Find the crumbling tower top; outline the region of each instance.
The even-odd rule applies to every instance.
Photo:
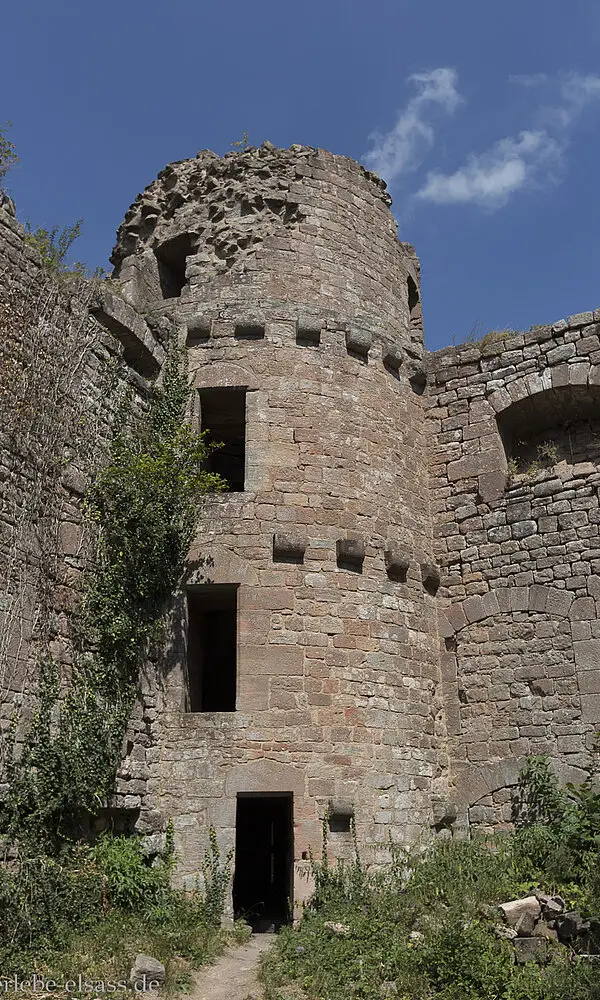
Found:
[[[244,149],[221,156],[202,149],[195,158],[168,165],[132,204],[119,230],[112,260],[124,294],[137,309],[155,312],[163,307],[189,314],[200,303],[261,315],[275,310],[278,315],[311,313],[368,327],[375,338],[406,348],[413,358],[423,352],[418,265],[412,246],[399,242],[385,183],[353,160],[311,147],[295,145],[283,150],[266,143],[259,148]]]

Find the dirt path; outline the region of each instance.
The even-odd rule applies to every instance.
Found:
[[[212,966],[207,967],[195,974],[195,985],[190,993],[189,1000],[246,1000],[251,997],[255,1000],[261,1000],[263,994],[257,976],[260,956],[275,940],[276,934],[258,934],[253,936],[247,944],[229,950]]]

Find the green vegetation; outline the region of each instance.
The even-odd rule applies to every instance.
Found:
[[[145,401],[123,398],[115,410],[112,444],[96,470],[86,499],[87,537],[83,539],[88,563],[68,638],[68,656],[62,660],[51,654],[52,629],[40,644],[39,681],[32,718],[16,716],[2,746],[6,784],[0,816],[4,863],[0,868],[0,966],[4,974],[43,972],[56,981],[87,969],[95,979],[126,978],[136,951],[152,952],[159,960],[186,968],[210,957],[226,940],[219,926],[230,878],[230,856],[221,861],[214,833],[204,863],[204,892],[187,896],[170,888],[174,857],[171,830],[163,858],[148,859],[139,838],[105,835],[93,843],[94,818],[113,789],[127,724],[137,691],[140,665],[162,636],[164,617],[183,570],[204,494],[224,486],[222,479],[205,471],[204,463],[210,447],[186,420],[190,391],[184,351],[171,347],[159,382]]]
[[[214,900],[229,881],[231,873],[228,860],[222,864],[213,837],[204,862],[205,875],[212,872],[219,884],[205,881],[205,892],[184,893],[170,888],[174,858],[170,836],[163,856],[152,861],[146,854],[139,838],[104,835],[95,846],[79,845],[65,849],[59,857],[21,860],[14,868],[0,870],[0,965],[3,974],[30,980],[32,972],[61,984],[81,973],[89,982],[126,980],[137,952],[149,953],[165,965],[167,973],[166,992],[184,991],[192,969],[211,960],[231,938],[242,941],[249,931],[243,924],[227,933],[220,928],[221,911],[215,912]],[[83,990],[83,996],[96,994]],[[65,991],[54,991],[59,998]]]
[[[145,398],[115,397],[116,373],[107,369],[105,389],[113,425],[112,442],[94,462],[97,428],[78,408],[76,372],[91,350],[85,322],[76,309],[64,312],[65,279],[87,277],[84,265],[65,263],[81,228],[81,220],[70,227],[48,229],[27,227],[26,241],[40,253],[46,276],[43,295],[27,301],[6,297],[0,316],[10,350],[0,391],[3,423],[13,437],[15,449],[28,456],[37,472],[41,497],[31,511],[43,510],[45,577],[40,579],[37,642],[39,679],[33,706],[16,704],[11,727],[1,739],[2,787],[0,810],[0,971],[27,980],[34,973],[60,983],[80,974],[92,982],[127,980],[136,952],[150,953],[167,966],[166,992],[185,988],[191,969],[220,951],[229,936],[219,927],[231,875],[231,856],[221,859],[214,831],[203,864],[203,889],[185,894],[170,887],[174,864],[173,831],[169,828],[162,856],[149,857],[142,839],[106,833],[95,839],[95,817],[113,789],[131,709],[137,695],[139,667],[161,639],[165,615],[180,578],[204,495],[225,485],[204,469],[211,446],[186,421],[190,392],[185,353],[172,346],[158,383]],[[57,498],[63,472],[75,451],[93,483],[86,496],[80,544],[87,568],[77,585],[78,607],[62,625],[55,612],[56,538],[62,518]],[[18,158],[4,128],[0,129],[0,181]],[[78,284],[78,299],[85,308],[94,287]]]
[[[81,235],[83,219],[79,219],[72,225],[61,228],[56,226],[49,230],[42,227],[32,228],[30,222],[26,223],[26,233],[24,240],[39,253],[45,270],[50,276],[63,282],[73,278],[94,278],[102,280],[107,276],[102,266],[90,271],[84,263],[78,260],[67,264],[66,259],[73,244]]]
[[[240,140],[232,141],[231,144],[232,147],[238,149],[245,150],[249,149],[251,145],[249,141],[249,135],[247,131],[242,133],[242,136]]]
[[[33,228],[30,222],[26,223],[25,242],[36,249],[40,255],[44,269],[52,276],[59,279],[96,277],[102,278],[106,275],[102,267],[90,273],[84,263],[77,261],[67,265],[66,259],[74,242],[81,234],[83,219],[79,219],[72,225],[63,227],[55,226],[51,229],[40,227]],[[12,126],[12,122],[5,122],[0,128],[0,187],[7,174],[19,161],[15,145],[8,137],[8,131]]]
[[[600,792],[595,790],[595,771],[589,781],[560,790],[545,758],[531,758],[521,776],[514,803],[516,832],[492,840],[438,842],[411,852],[392,847],[393,863],[388,871],[367,871],[357,855],[351,864],[329,864],[326,843],[321,861],[311,861],[316,891],[298,927],[285,929],[263,965],[263,976],[268,1000],[381,1000],[386,997],[415,1000],[600,1000],[600,982],[593,962],[577,958],[571,949],[551,943],[547,962],[516,964],[512,944],[503,938],[498,904],[525,895],[536,888],[549,894],[559,893],[600,928]]]
[[[73,225],[60,228],[56,226],[49,230],[39,226],[33,229],[30,223],[26,222],[26,229],[25,242],[37,250],[41,257],[44,268],[51,275],[58,278],[70,275],[78,276],[83,278],[87,276],[86,266],[81,262],[76,262],[70,265],[65,264],[66,258],[74,242],[81,234],[83,219],[79,219]]]
[[[511,338],[515,337],[519,335],[519,331],[509,328],[494,330],[482,335],[480,330],[481,324],[477,322],[466,337],[457,343],[454,339],[454,346],[463,346],[467,344],[471,344],[481,349],[489,349],[493,347],[495,353],[499,353],[509,347]]]
[[[36,711],[24,741],[17,741],[17,725],[12,730],[12,750],[8,762],[8,792],[3,803],[0,830],[27,851],[54,853],[67,838],[77,835],[102,804],[111,789],[121,754],[122,740],[136,693],[139,667],[150,645],[161,637],[164,613],[182,572],[195,529],[201,496],[224,485],[218,476],[206,472],[203,463],[209,450],[204,434],[195,433],[185,421],[189,392],[184,353],[172,349],[165,364],[161,385],[154,387],[148,412],[128,420],[129,407],[122,407],[108,462],[97,472],[87,502],[90,521],[96,528],[96,552],[89,568],[73,642],[73,663],[67,673],[48,653],[42,657]]]
[[[553,467],[558,462],[559,456],[557,447],[552,441],[546,441],[537,445],[536,452],[536,458],[526,464],[518,455],[511,458],[508,463],[507,468],[507,481],[509,485],[519,476],[529,480],[545,469]],[[524,444],[524,442],[517,442],[517,444]]]
[[[20,160],[16,152],[16,147],[8,137],[7,133],[12,126],[12,122],[5,122],[0,128],[0,185],[8,172]]]
[[[457,343],[454,337],[453,342],[454,346],[460,346],[471,344],[481,349],[487,354],[498,354],[511,347],[510,341],[523,332],[509,327],[492,330],[484,334],[481,333],[481,322],[476,322],[465,338]],[[545,323],[530,326],[529,332],[535,332],[549,329]]]

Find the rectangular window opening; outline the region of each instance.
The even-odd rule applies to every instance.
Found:
[[[215,584],[188,590],[187,597],[188,624],[187,651],[188,706],[190,712],[234,712],[236,707],[237,673],[237,585]]]
[[[206,464],[207,470],[221,475],[227,482],[228,492],[243,492],[245,488],[245,448],[246,426],[246,389],[237,387],[203,389],[200,393],[201,428],[210,432],[208,440],[221,445],[209,455]]]
[[[187,259],[193,252],[192,241],[189,234],[183,233],[165,242],[154,250],[158,265],[160,286],[163,299],[176,298],[180,296],[186,284],[186,271]]]
[[[329,829],[331,833],[351,833],[351,815],[339,814],[331,814],[328,820]]]

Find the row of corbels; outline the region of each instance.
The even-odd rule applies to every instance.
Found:
[[[296,535],[275,533],[273,537],[273,560],[279,562],[302,564],[308,543],[307,539]],[[365,555],[365,546],[363,540],[352,538],[344,538],[336,540],[336,560],[338,568],[360,573],[362,572]],[[406,582],[411,560],[408,554],[396,545],[391,545],[384,550],[384,557],[386,572],[390,580],[402,583]],[[434,562],[424,561],[419,564],[421,578],[424,588],[434,596],[440,586],[440,570]]]
[[[336,328],[344,328],[346,349],[350,355],[364,362],[368,360],[370,350],[373,344],[373,336],[371,332],[361,327],[338,323]],[[323,325],[317,320],[300,317],[296,321],[296,342],[300,345],[316,347],[320,346]],[[234,324],[234,337],[239,340],[248,341],[263,340],[265,335],[265,325],[263,320],[250,320]],[[187,338],[190,344],[209,343],[211,336],[211,321],[203,317],[197,317],[188,321]],[[407,378],[415,394],[421,395],[426,386],[426,373],[424,367],[413,357],[409,357],[407,368]],[[383,365],[397,377],[405,361],[405,348],[399,344],[392,344],[384,350]]]

